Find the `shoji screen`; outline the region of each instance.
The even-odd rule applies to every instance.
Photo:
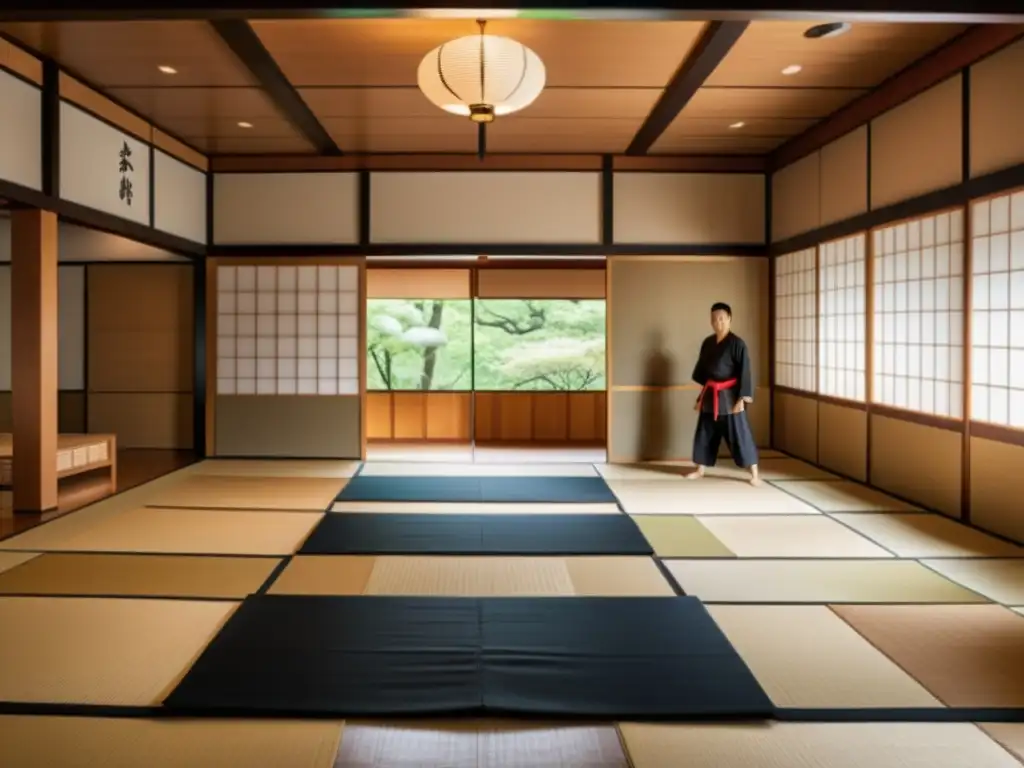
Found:
[[[819,289],[820,293],[819,344],[819,393],[838,398],[863,402],[866,398],[866,269],[866,234],[859,234],[850,237],[825,243],[819,247]]]
[[[963,210],[955,210],[932,215],[873,231],[874,260],[873,287],[875,292],[873,400],[882,404],[935,415],[959,418],[963,416],[962,390],[963,372],[963,291],[964,241]]]
[[[973,204],[972,209],[972,231],[971,419],[1024,429],[1024,190]]]
[[[357,395],[359,391],[359,289],[358,268],[354,266],[222,266],[218,268],[217,369],[217,392],[223,395]]]
[[[774,260],[775,276],[775,299],[776,385],[812,392],[816,389],[815,373],[816,369],[816,248],[811,248],[780,256]]]

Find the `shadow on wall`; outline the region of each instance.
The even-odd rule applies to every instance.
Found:
[[[638,442],[641,461],[655,461],[669,459],[670,432],[672,417],[665,388],[671,385],[673,378],[674,361],[665,349],[662,331],[655,330],[650,333],[648,343],[643,355],[644,369],[640,427],[641,431]]]

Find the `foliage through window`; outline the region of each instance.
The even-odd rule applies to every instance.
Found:
[[[417,300],[395,299],[369,299],[367,303],[367,380],[369,390],[426,390],[447,391],[470,390],[472,385],[472,307],[469,299],[433,299]]]
[[[562,300],[478,299],[474,302],[456,299],[369,299],[367,306],[367,372],[369,390],[469,391],[589,391],[605,389],[606,307],[604,300]]]
[[[546,390],[563,391],[605,390],[606,304],[604,300],[545,299],[541,300],[477,299],[475,309],[475,389],[486,391]]]

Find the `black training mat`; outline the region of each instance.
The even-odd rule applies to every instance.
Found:
[[[338,496],[337,501],[412,502],[495,503],[614,503],[618,500],[601,477],[462,477],[440,476],[359,476],[351,479]]]
[[[698,599],[690,597],[646,598],[498,598],[304,597],[260,595],[249,596],[164,703],[166,708],[183,714],[235,716],[251,715],[353,717],[477,714],[555,715],[616,720],[636,718],[767,718],[773,713],[771,702]]]
[[[653,555],[653,550],[631,517],[622,514],[532,515],[489,514],[465,515],[387,514],[328,514],[322,519],[297,553],[303,555],[421,554],[440,555]]]

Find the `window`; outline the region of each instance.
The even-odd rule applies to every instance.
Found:
[[[1024,191],[975,203],[972,209],[971,419],[1024,429]]]
[[[217,274],[217,392],[226,395],[357,395],[359,391],[358,346],[359,308],[358,267],[324,265],[320,266],[221,266]]]
[[[805,250],[780,256],[775,259],[775,285],[776,385],[808,391],[815,391],[816,349],[816,288],[815,271],[816,249],[810,248]]]
[[[962,392],[963,362],[963,210],[954,210],[894,225],[873,231],[874,349],[873,400],[882,404],[936,415],[959,418],[963,415]]]
[[[437,391],[470,390],[472,386],[472,307],[469,299],[396,299],[374,298],[367,301],[367,378],[369,390],[416,390]]]
[[[824,243],[820,248],[819,261],[820,312],[818,344],[819,350],[819,392],[824,395],[863,402],[866,398],[866,329],[865,234]]]
[[[606,304],[604,300],[584,299],[477,299],[475,305],[474,346],[475,389],[487,391],[513,391],[534,390],[579,391],[605,389],[606,319]]]

